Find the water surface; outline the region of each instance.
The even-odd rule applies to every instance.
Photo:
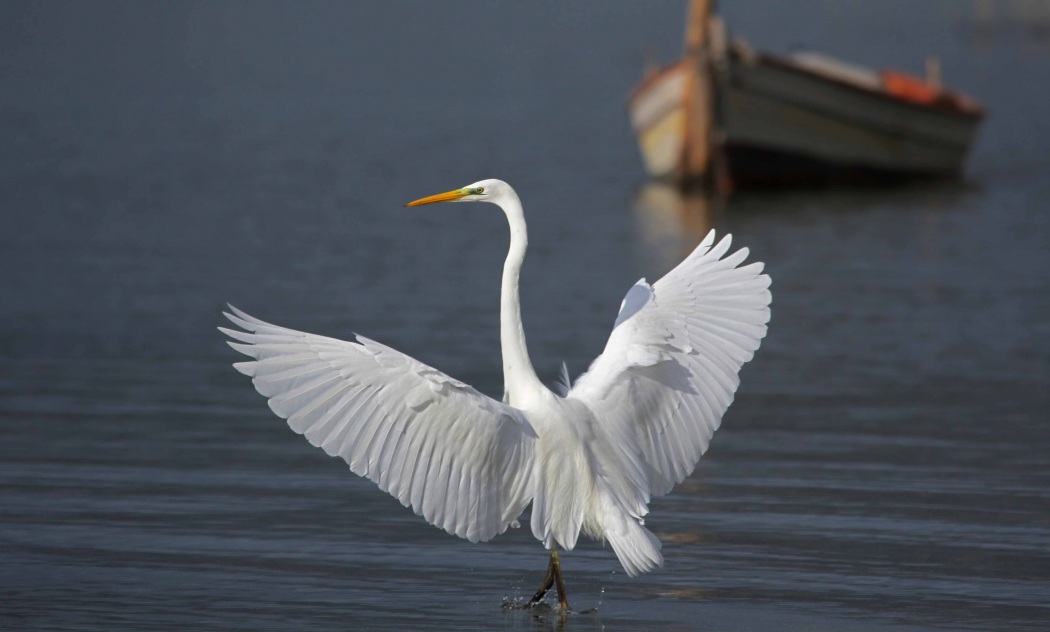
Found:
[[[1042,31],[1001,11],[991,23],[975,23],[968,2],[857,3],[795,2],[789,16],[775,2],[723,3],[731,25],[755,44],[783,52],[808,46],[863,63],[919,70],[927,52],[940,52],[947,81],[983,99],[991,109],[964,183],[877,190],[745,194],[727,200],[685,199],[646,186],[622,105],[648,49],[668,59],[680,48],[682,7],[676,3],[530,4],[454,3],[5,3],[0,10],[0,266],[0,627],[7,629],[325,629],[889,630],[1044,629],[1050,617],[1050,427],[1050,230],[1050,132],[1046,120],[1048,50]],[[405,210],[405,201],[488,177],[510,180],[524,198],[531,235],[521,294],[531,354],[543,378],[553,380],[563,358],[577,375],[601,349],[623,293],[638,277],[659,278],[712,226],[750,248],[774,278],[771,330],[698,471],[670,496],[654,501],[647,524],[665,542],[663,570],[628,580],[610,550],[590,541],[563,557],[573,605],[597,612],[568,618],[500,609],[502,601],[531,595],[546,566],[546,553],[525,528],[475,546],[436,530],[288,430],[230,364],[237,359],[215,330],[226,300],[277,324],[339,337],[358,331],[417,357],[497,397],[502,390],[498,338],[498,283],[507,238],[503,217],[482,205]]]

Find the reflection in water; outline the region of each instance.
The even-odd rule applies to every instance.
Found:
[[[697,190],[683,192],[667,182],[649,182],[638,192],[632,205],[642,254],[642,269],[653,276],[658,277],[672,268],[689,254],[713,226],[715,216],[725,209],[725,199],[707,191]]]

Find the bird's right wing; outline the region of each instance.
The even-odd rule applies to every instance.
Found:
[[[739,382],[738,371],[751,357],[765,335],[770,313],[770,278],[762,273],[762,263],[738,267],[748,253],[746,247],[725,257],[731,242],[728,235],[716,245],[712,230],[689,257],[651,286],[642,279],[627,293],[605,349],[567,395],[586,403],[621,454],[617,480],[607,481],[623,505],[637,516],[644,515],[650,495],[663,495],[692,472],[732,399]]]
[[[485,396],[471,387],[380,343],[358,336],[354,343],[296,331],[260,321],[230,306],[234,314],[224,314],[243,331],[219,328],[231,338],[230,346],[254,359],[233,366],[251,377],[257,390],[269,399],[270,408],[313,445],[345,460],[356,474],[367,477],[432,524],[472,542],[489,540],[515,522],[528,502],[535,433],[526,418],[518,410]]]

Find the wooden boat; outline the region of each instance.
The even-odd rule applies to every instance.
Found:
[[[743,187],[959,176],[984,114],[982,106],[966,96],[940,86],[937,60],[927,60],[927,79],[893,71],[874,71],[811,52],[781,57],[752,50],[743,40],[729,41],[720,18],[712,14],[712,0],[692,0],[684,58],[674,64],[648,73],[629,98],[629,113],[649,175],[687,185],[703,181],[724,190]]]

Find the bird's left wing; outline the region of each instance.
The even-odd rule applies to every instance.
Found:
[[[432,524],[473,542],[489,540],[515,522],[530,499],[528,487],[531,469],[535,432],[520,411],[483,395],[471,387],[378,342],[359,336],[354,343],[292,330],[260,321],[231,306],[232,314],[224,314],[243,331],[219,328],[231,338],[230,346],[254,359],[233,366],[251,377],[257,390],[268,399],[271,409],[313,445],[345,460],[356,474],[367,477]]]
[[[745,248],[726,256],[732,240],[727,236],[715,245],[712,230],[690,256],[652,286],[641,279],[626,295],[605,349],[567,395],[588,405],[620,454],[619,479],[609,482],[624,506],[639,516],[644,515],[650,495],[663,495],[692,472],[732,399],[739,383],[738,370],[752,357],[765,333],[770,314],[770,278],[762,273],[761,262],[739,267],[749,251]]]

